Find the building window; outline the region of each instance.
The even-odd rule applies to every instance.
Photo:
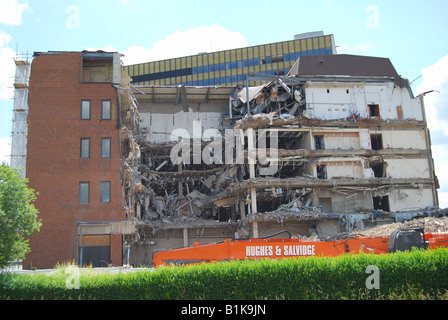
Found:
[[[315,146],[315,150],[324,150],[325,148],[324,140],[324,136],[322,135],[315,135],[314,138]]]
[[[386,170],[386,163],[385,163],[381,161],[374,161],[370,163],[370,166],[371,168],[374,173],[374,177],[377,178],[385,178],[387,177]]]
[[[111,120],[111,101],[109,100],[103,100],[102,102],[101,113],[102,117],[100,118],[103,120]]]
[[[327,179],[327,166],[325,165],[318,165],[317,168],[317,178],[320,179]]]
[[[368,106],[370,114],[370,117],[380,117],[380,113],[379,106],[378,104],[369,104]]]
[[[371,134],[370,136],[371,140],[371,144],[372,150],[382,150],[383,148],[382,134]]]
[[[91,104],[90,100],[82,100],[81,103],[81,120],[90,120],[90,104]]]
[[[88,204],[89,202],[89,182],[80,182],[79,185],[79,203],[82,204]]]
[[[111,156],[111,138],[102,138],[101,141],[101,157],[104,158],[110,158]]]
[[[276,56],[272,56],[271,60],[273,64],[274,63],[283,62],[284,60],[284,59],[283,55],[275,55]]]
[[[80,143],[80,158],[82,159],[86,159],[90,158],[90,138],[81,138]]]
[[[374,210],[382,210],[388,212],[390,211],[390,207],[389,196],[374,196],[373,198],[373,202]]]
[[[111,183],[109,182],[101,182],[100,185],[100,202],[103,203],[110,203],[111,201]]]

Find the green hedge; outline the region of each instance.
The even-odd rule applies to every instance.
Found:
[[[183,299],[230,300],[277,299],[311,300],[361,299],[448,299],[448,248],[429,251],[402,252],[386,255],[346,255],[335,258],[310,258],[252,261],[236,261],[195,266],[171,267],[127,273],[113,274],[93,271],[80,273],[79,282],[79,289],[67,289],[68,273],[62,269],[51,274],[36,274],[30,275],[5,273],[0,275],[0,299],[11,299],[80,300],[100,300]],[[379,289],[366,289],[366,279],[371,275],[365,271],[370,264],[379,268]]]

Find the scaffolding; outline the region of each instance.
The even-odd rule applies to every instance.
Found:
[[[29,82],[30,70],[30,63],[19,56],[14,59],[16,67],[14,86],[14,104],[12,126],[11,160],[11,168],[19,169],[21,177],[26,177],[26,166],[27,144],[27,129],[28,107]]]

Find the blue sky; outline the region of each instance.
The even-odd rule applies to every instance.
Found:
[[[204,0],[177,1],[145,0],[67,0],[0,0],[0,154],[0,159],[9,153],[10,145],[12,110],[12,78],[14,74],[13,56],[17,47],[19,53],[41,51],[81,51],[85,49],[115,49],[125,54],[124,63],[131,63],[161,59],[163,57],[188,55],[204,51],[212,51],[289,40],[296,34],[312,31],[323,31],[334,36],[338,53],[358,54],[390,58],[399,74],[412,80],[419,78],[412,85],[415,94],[432,88],[439,92],[427,96],[426,104],[429,124],[431,129],[434,155],[437,173],[442,186],[439,191],[443,206],[448,208],[448,164],[448,114],[445,110],[444,96],[448,97],[448,45],[446,40],[448,1],[442,0],[405,0],[386,1],[380,0],[318,0],[314,1],[296,0],[267,1],[263,0],[216,1]]]

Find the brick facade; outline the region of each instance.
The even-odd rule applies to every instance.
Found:
[[[79,222],[101,222],[126,220],[126,216],[121,203],[120,161],[121,157],[119,135],[116,117],[117,92],[111,83],[81,83],[81,52],[66,52],[54,54],[46,54],[35,57],[31,67],[28,122],[27,173],[30,187],[36,190],[39,194],[35,204],[40,212],[39,216],[43,224],[40,232],[30,237],[31,252],[26,256],[23,268],[52,268],[59,262],[74,261],[79,262]],[[122,235],[113,233],[110,237],[110,264],[122,265]],[[90,184],[89,204],[79,204],[79,183],[84,181]],[[103,180],[111,183],[110,203],[100,203],[100,184]],[[90,138],[90,156],[87,160],[80,157],[80,138]],[[101,158],[101,138],[111,138],[111,158]],[[101,108],[102,100],[111,100],[111,120],[101,120]],[[81,100],[90,100],[90,120],[81,120]]]

